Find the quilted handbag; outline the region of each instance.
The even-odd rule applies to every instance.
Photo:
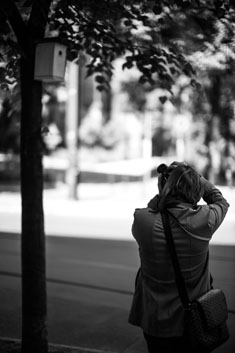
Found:
[[[228,318],[228,310],[225,296],[222,290],[213,288],[195,300],[190,302],[188,295],[187,290],[183,276],[181,272],[170,225],[168,213],[165,211],[161,211],[162,219],[168,247],[175,273],[176,283],[184,309],[184,317],[185,321],[184,325],[185,329],[185,336],[187,337],[190,347],[190,352],[209,353],[224,343],[229,337],[229,333],[226,321]]]
[[[229,337],[229,331],[226,322],[228,318],[228,310],[225,296],[222,290],[218,289],[211,289],[203,295],[189,304],[185,309],[185,332],[192,346],[194,351],[201,352],[210,352],[225,342]]]

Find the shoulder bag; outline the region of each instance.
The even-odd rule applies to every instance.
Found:
[[[228,318],[228,310],[225,295],[221,289],[211,289],[198,298],[190,302],[185,282],[180,267],[172,234],[168,213],[161,210],[161,214],[164,230],[166,236],[167,244],[170,254],[175,273],[176,284],[178,289],[180,298],[182,302],[184,310],[184,325],[185,335],[189,342],[192,352],[208,353],[212,351],[229,339],[229,333],[226,321]]]

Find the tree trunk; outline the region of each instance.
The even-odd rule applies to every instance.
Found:
[[[23,314],[22,327],[22,353],[44,353],[48,352],[46,321],[46,287],[44,219],[43,212],[43,179],[42,156],[41,121],[41,108],[42,84],[38,81],[34,81],[34,57],[29,57],[21,59],[21,88],[22,96],[21,141],[21,182],[22,204],[22,292],[22,310]]]
[[[208,162],[207,167],[206,176],[211,182],[215,183],[215,173],[213,165],[213,146],[215,131],[215,120],[220,114],[220,106],[221,82],[220,77],[218,73],[213,73],[210,78],[211,82],[211,87],[209,88],[208,97],[210,103],[211,109],[211,114],[209,122],[208,120],[207,132],[205,141],[206,145],[208,148]]]
[[[80,102],[78,93],[80,77],[79,78],[80,71],[78,65],[72,62],[68,62],[68,75],[67,90],[68,94],[66,112],[66,142],[68,153],[68,157],[69,163],[68,168],[66,174],[66,182],[68,186],[68,190],[69,198],[76,200],[78,199],[77,187],[78,171],[78,118],[80,107],[79,109]]]
[[[43,179],[42,156],[41,119],[41,114],[42,106],[41,102],[42,94],[42,83],[34,80],[35,44],[43,39],[52,0],[37,0],[32,2],[32,7],[29,19],[27,23],[23,20],[14,0],[1,0],[0,3],[1,10],[5,13],[14,32],[21,50],[21,96],[22,100],[21,115],[21,184],[22,206],[22,240],[21,244],[22,278],[22,353],[47,353],[48,349],[46,319],[47,312],[46,303],[46,276],[45,253],[44,214],[43,213]]]

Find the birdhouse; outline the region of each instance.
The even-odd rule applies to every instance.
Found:
[[[50,41],[38,43],[36,47],[35,60],[35,64],[34,79],[45,82],[59,82],[64,80],[66,61],[66,46],[55,42]]]

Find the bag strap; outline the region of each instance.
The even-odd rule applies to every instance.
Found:
[[[162,223],[163,223],[164,230],[166,237],[167,244],[170,254],[175,274],[176,283],[178,290],[180,298],[184,307],[184,308],[188,308],[190,304],[190,302],[186,286],[180,267],[177,255],[173,238],[168,213],[165,211],[161,210]]]

